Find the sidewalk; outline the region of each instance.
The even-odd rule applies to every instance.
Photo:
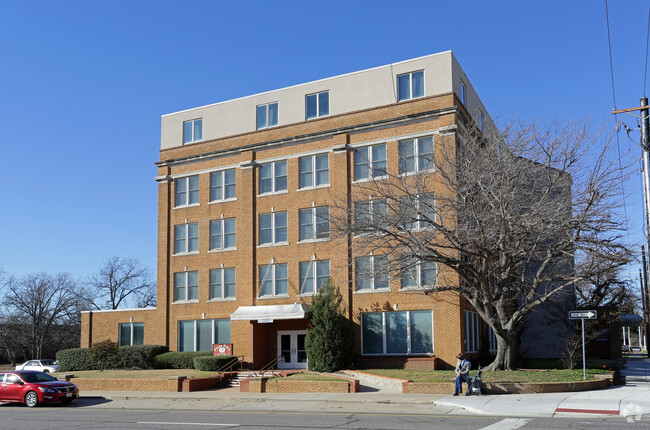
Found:
[[[542,417],[561,416],[622,416],[634,421],[650,414],[650,359],[642,359],[638,353],[629,358],[622,372],[627,377],[627,384],[602,390],[568,393],[520,394],[469,396],[460,396],[425,394],[405,394],[382,390],[345,394],[323,393],[241,393],[238,388],[232,388],[191,392],[82,392],[82,398],[101,398],[118,402],[135,400],[148,401],[159,407],[200,407],[214,409],[239,409],[245,404],[255,404],[257,408],[269,410],[310,410],[314,411],[341,410],[360,412],[382,412],[405,411],[405,406],[409,405],[407,411],[413,413],[470,414],[501,416],[538,416]]]

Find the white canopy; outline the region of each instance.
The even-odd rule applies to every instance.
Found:
[[[304,319],[311,310],[311,305],[305,304],[291,304],[289,305],[248,306],[240,306],[235,312],[230,315],[231,321],[244,320],[264,320],[264,322],[270,322],[273,320]]]

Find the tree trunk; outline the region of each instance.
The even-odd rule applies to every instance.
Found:
[[[515,370],[515,365],[517,354],[517,346],[516,342],[510,339],[516,339],[516,336],[508,336],[511,338],[509,339],[504,338],[495,333],[497,342],[497,351],[496,356],[493,362],[485,368],[486,371],[501,370]]]

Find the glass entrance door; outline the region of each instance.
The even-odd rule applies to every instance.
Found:
[[[282,355],[284,360],[284,368],[291,369],[302,369],[307,368],[307,356],[305,348],[306,331],[302,330],[303,331],[278,331],[278,355]]]

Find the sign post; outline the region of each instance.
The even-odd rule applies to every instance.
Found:
[[[583,379],[586,380],[586,368],[585,347],[584,324],[585,319],[597,319],[597,310],[583,310],[581,311],[569,311],[569,319],[580,319],[582,326],[582,347],[583,369]]]

